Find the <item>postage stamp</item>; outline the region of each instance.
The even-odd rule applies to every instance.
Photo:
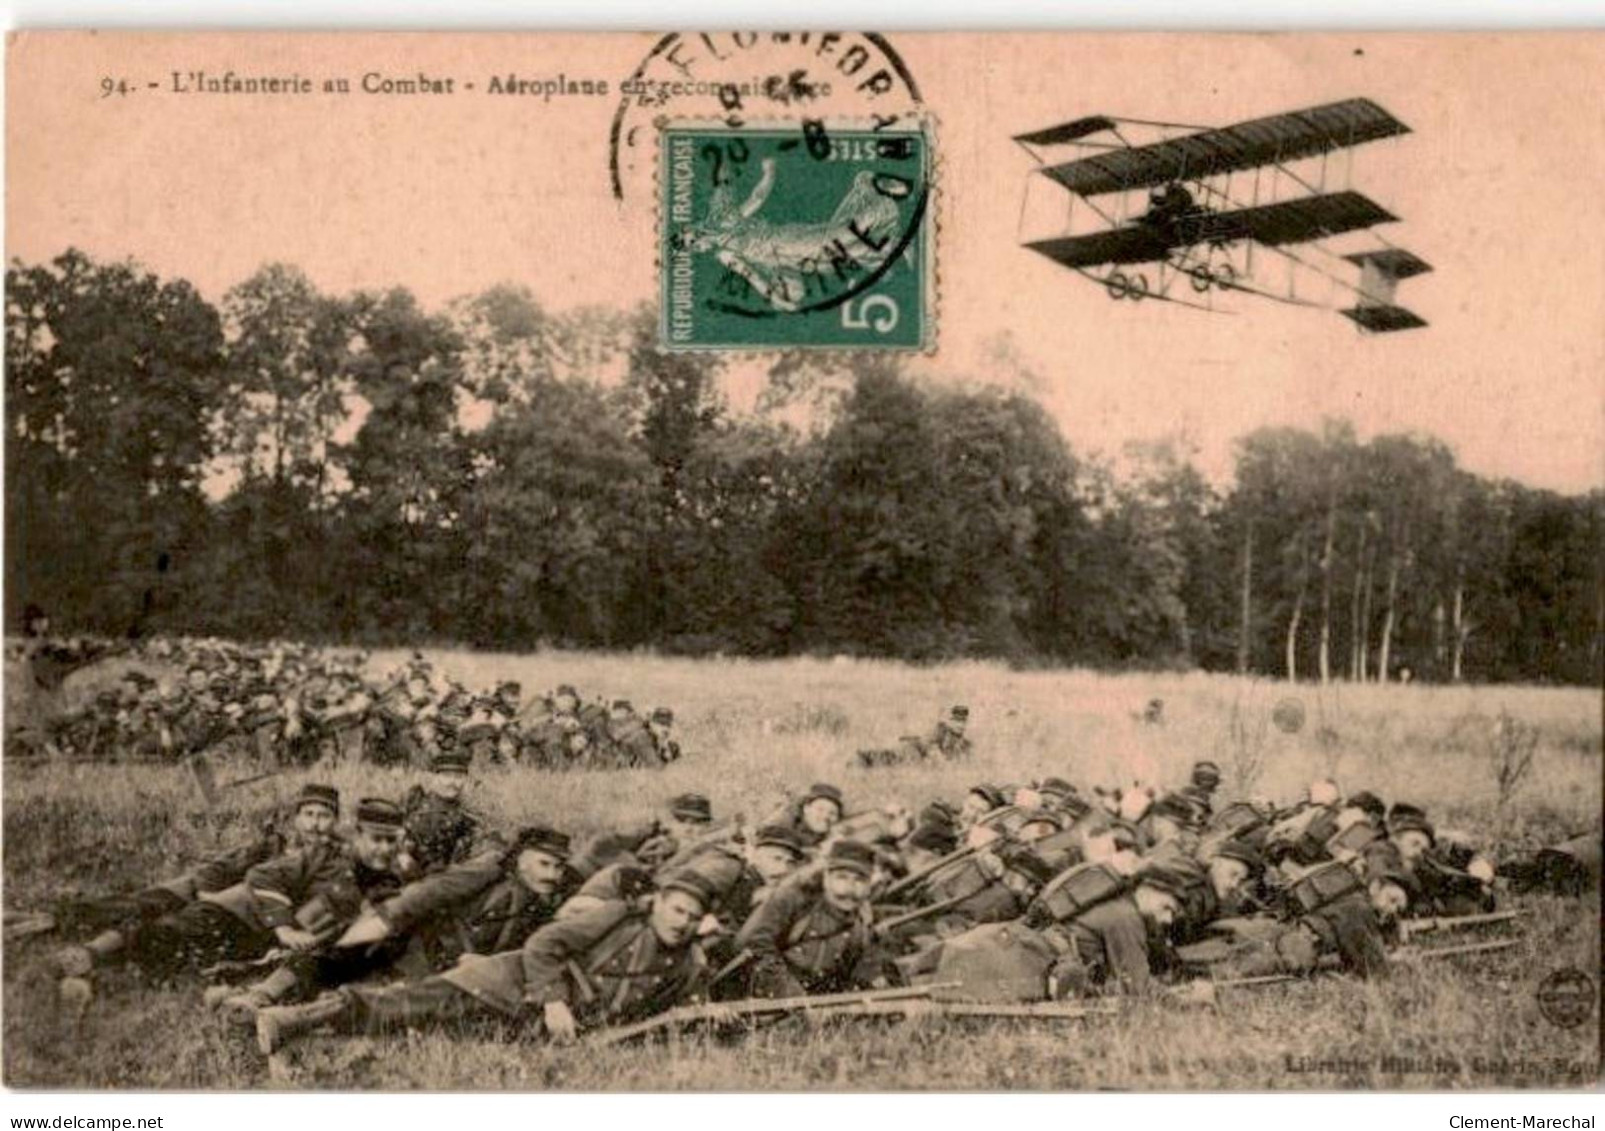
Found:
[[[723,124],[674,124],[662,129],[660,187],[660,341],[669,349],[794,348],[824,347],[918,350],[928,345],[932,334],[931,139],[925,128],[877,130],[870,126],[834,126],[813,120],[785,127],[733,129]]]

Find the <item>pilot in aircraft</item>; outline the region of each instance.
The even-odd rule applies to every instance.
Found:
[[[1178,233],[1181,225],[1184,221],[1199,214],[1200,210],[1193,196],[1181,183],[1172,181],[1150,192],[1149,211],[1139,218],[1138,222],[1153,228],[1171,240],[1180,240]]]

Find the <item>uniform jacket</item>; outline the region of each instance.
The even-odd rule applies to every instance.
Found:
[[[420,870],[426,874],[465,861],[488,847],[481,841],[479,820],[459,801],[453,801],[429,793],[420,786],[413,786],[403,802],[409,853]]]
[[[787,997],[807,992],[820,992],[831,987],[846,988],[858,980],[859,967],[870,954],[872,944],[867,907],[862,914],[847,915],[833,908],[824,897],[822,875],[814,874],[780,885],[757,909],[739,931],[736,944],[752,953],[752,974],[754,989],[760,996]]]
[[[937,752],[949,759],[965,758],[972,753],[972,745],[968,737],[951,729],[944,723],[938,723],[925,743],[927,750]]]
[[[1136,993],[1147,992],[1152,986],[1150,942],[1146,923],[1132,898],[1128,896],[1106,901],[1091,908],[1068,923],[1066,927],[1084,966],[1091,984]]]
[[[648,912],[614,902],[572,919],[552,922],[532,935],[520,949],[486,957],[468,956],[441,977],[497,1011],[516,1016],[526,1007],[538,1008],[557,1001],[566,1003],[582,1025],[623,1023],[646,1017],[674,1006],[696,992],[706,971],[706,961],[695,941],[676,949],[665,948],[649,925]]]
[[[618,723],[609,723],[605,733],[603,762],[625,768],[658,766],[664,761],[659,755],[656,742],[646,724],[638,718],[631,717]]]
[[[1338,956],[1345,972],[1368,978],[1387,969],[1387,958],[1379,923],[1367,897],[1363,892],[1356,892],[1329,903],[1300,920],[1318,939],[1321,953],[1332,953]]]
[[[219,892],[203,893],[199,898],[223,907],[256,931],[265,932],[296,923],[318,935],[335,935],[353,921],[366,901],[377,901],[395,893],[397,881],[393,874],[375,872],[362,865],[343,842],[331,842],[285,853],[249,868],[242,882]]]
[[[487,955],[518,948],[535,931],[549,922],[573,888],[572,880],[547,897],[538,895],[523,884],[510,868],[503,868],[501,853],[489,852],[406,885],[398,894],[375,909],[396,935],[415,934],[420,937],[432,968],[445,969],[465,954]]]
[[[249,843],[205,859],[189,872],[156,885],[188,902],[205,893],[220,892],[242,882],[250,868],[267,861],[283,853],[291,846],[287,837],[279,831],[270,829],[262,833]]]

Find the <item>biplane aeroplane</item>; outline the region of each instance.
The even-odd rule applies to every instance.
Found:
[[[1385,242],[1370,229],[1398,218],[1347,184],[1354,146],[1411,132],[1408,127],[1369,99],[1352,99],[1212,129],[1106,116],[1086,117],[1014,137],[1041,167],[1037,171],[1072,194],[1065,233],[1024,245],[1102,285],[1112,298],[1155,298],[1213,311],[1217,292],[1237,291],[1300,306],[1335,307],[1365,331],[1384,332],[1426,326],[1424,319],[1394,302],[1399,281],[1432,270],[1419,256]],[[1325,242],[1348,233],[1365,233],[1376,245],[1336,251]],[[1333,184],[1333,155],[1343,151],[1349,156],[1341,187]],[[1048,159],[1069,149],[1078,155],[1068,160]],[[1315,298],[1323,276],[1326,301]]]

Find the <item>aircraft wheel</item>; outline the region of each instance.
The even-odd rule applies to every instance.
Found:
[[[1229,262],[1222,262],[1214,272],[1213,281],[1217,288],[1223,290],[1232,289],[1238,274]]]
[[[1149,294],[1149,284],[1145,275],[1140,273],[1131,277],[1128,283],[1127,296],[1134,301],[1140,301]]]
[[[1206,264],[1198,264],[1188,269],[1192,288],[1195,292],[1202,293],[1206,292],[1214,281],[1214,275]]]
[[[1110,297],[1117,300],[1126,296],[1130,287],[1129,279],[1121,272],[1115,271],[1106,276],[1105,285]]]

